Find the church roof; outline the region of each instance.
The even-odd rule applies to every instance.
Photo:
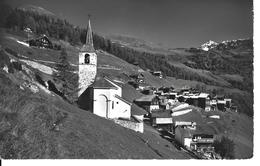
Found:
[[[115,97],[124,102],[130,105],[131,105],[133,104],[129,101],[128,101],[125,99],[117,95],[115,95]]]
[[[97,77],[92,85],[89,86],[97,89],[99,88],[102,89],[116,89],[118,88],[105,79],[101,77]]]
[[[149,113],[143,109],[142,108],[137,106],[137,105],[133,103],[131,107],[131,115],[144,115]]]
[[[86,38],[86,42],[81,49],[81,51],[93,52],[95,51],[93,43],[93,35],[90,21],[90,17],[88,21],[87,33]]]

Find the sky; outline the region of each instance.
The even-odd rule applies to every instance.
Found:
[[[58,16],[64,18],[73,24],[82,27],[87,27],[88,14],[92,14],[91,23],[93,31],[105,35],[123,35],[143,39],[150,42],[161,44],[166,47],[172,48],[189,47],[197,47],[209,40],[213,40],[219,42],[226,40],[249,38],[253,38],[253,4],[252,0],[9,0],[8,3],[14,7],[18,7],[22,5],[29,4],[42,7],[54,13]]]

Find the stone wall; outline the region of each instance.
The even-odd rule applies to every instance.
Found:
[[[79,90],[80,88],[78,95],[79,97],[94,81],[96,76],[97,70],[96,65],[79,65]]]
[[[134,121],[124,120],[118,119],[114,119],[114,122],[126,128],[133,130],[137,132],[143,133],[144,131],[144,129],[143,122],[139,121]]]

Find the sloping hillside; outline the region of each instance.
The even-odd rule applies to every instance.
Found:
[[[166,50],[162,48],[161,52],[159,51],[154,52],[153,45],[149,46],[149,43],[141,41],[137,43],[138,39],[126,38],[120,36],[120,37],[109,39],[110,38],[100,40],[99,37],[96,37],[96,43],[98,47],[109,52],[131,64],[138,64],[144,70],[148,69],[153,71],[156,70],[160,70],[168,76],[166,80],[168,86],[171,86],[168,83],[172,81],[177,84],[182,83],[184,87],[186,84],[191,85],[194,87],[198,85],[205,87],[202,89],[211,93],[213,89],[218,92],[230,97],[234,98],[234,102],[238,105],[239,111],[253,117],[253,47],[253,43],[252,39],[238,40],[226,41],[207,51],[197,48],[186,48],[170,49]],[[156,79],[150,79],[154,86],[158,86],[158,83],[165,86],[165,80],[156,81]],[[240,93],[232,93],[235,91]],[[145,43],[143,45],[139,43]]]
[[[97,159],[106,158],[141,158],[145,159],[154,158],[191,158],[186,154],[177,150],[171,143],[161,138],[155,131],[146,131],[143,135],[122,127],[109,120],[96,116],[89,112],[80,109],[64,101],[59,97],[46,89],[37,84],[33,70],[28,66],[18,61],[14,63],[5,52],[1,49],[0,78],[0,123],[1,127],[0,132],[0,156],[7,159],[28,158],[99,158]],[[158,135],[150,138],[151,134]]]
[[[233,111],[223,112],[217,111],[207,112],[199,110],[195,107],[192,111],[186,114],[173,117],[175,121],[176,120],[187,121],[195,121],[197,124],[197,132],[212,134],[214,134],[216,138],[220,138],[222,135],[227,136],[234,141],[235,145],[235,158],[251,158],[253,155],[253,119],[243,114],[234,113]],[[219,116],[219,119],[213,117]]]

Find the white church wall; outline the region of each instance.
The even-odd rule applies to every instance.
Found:
[[[110,111],[111,113],[110,107],[111,109],[111,103],[109,102],[110,98],[110,89],[94,89],[94,93],[93,97],[94,101],[92,102],[94,102],[93,107],[93,113],[97,115],[102,117],[109,118],[110,116]],[[104,100],[106,97],[106,101]]]
[[[115,97],[112,97],[111,100],[112,100],[111,103],[111,111],[110,118],[121,118],[130,119],[131,113],[131,105],[130,105],[127,103]]]

